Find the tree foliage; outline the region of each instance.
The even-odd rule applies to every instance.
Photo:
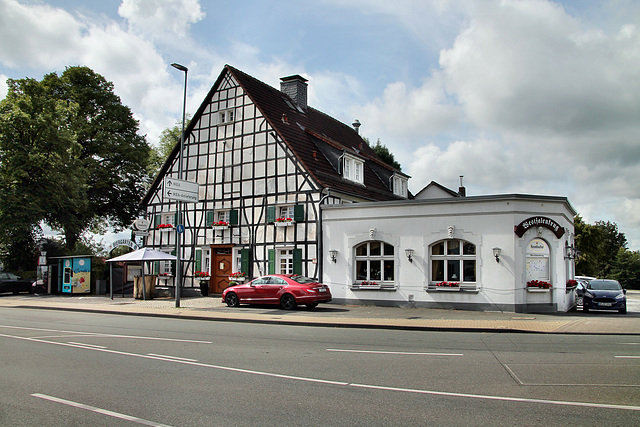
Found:
[[[182,123],[180,120],[173,127],[163,130],[160,136],[158,147],[154,147],[152,151],[149,169],[149,174],[152,179],[157,175],[172,151],[179,142],[181,137]],[[190,120],[187,119],[185,123],[185,127],[189,125]]]
[[[580,254],[576,261],[576,270],[579,275],[591,276],[601,278],[608,278],[618,280],[624,287],[633,288],[640,288],[640,254],[636,251],[627,250],[627,240],[624,234],[619,232],[617,224],[607,221],[597,221],[593,224],[586,224],[579,215],[574,220],[576,246]]]
[[[386,164],[398,170],[401,170],[401,165],[396,161],[394,156],[386,146],[381,143],[380,139],[377,140],[376,144],[372,146],[369,140],[365,138],[366,143],[373,149],[381,160]]]
[[[47,74],[41,82],[33,79],[8,80],[8,95],[0,104],[0,229],[6,232],[0,238],[0,243],[5,257],[14,251],[17,242],[27,240],[34,250],[34,242],[41,233],[39,225],[43,222],[64,233],[67,249],[72,250],[84,232],[108,222],[117,229],[128,226],[139,213],[139,203],[148,182],[147,167],[149,160],[150,149],[144,137],[137,134],[138,124],[131,112],[113,92],[113,84],[87,67],[69,67],[59,76],[55,73]]]

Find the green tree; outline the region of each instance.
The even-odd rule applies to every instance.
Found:
[[[613,266],[611,270],[611,278],[619,281],[624,288],[640,289],[640,251],[631,251],[621,247],[618,252]]]
[[[398,170],[401,170],[401,165],[396,161],[394,156],[389,150],[386,146],[381,143],[380,139],[377,140],[376,144],[372,146],[370,142],[367,138],[364,138],[365,142],[369,145],[383,162],[388,165]]]
[[[36,259],[34,255],[36,250],[35,242],[41,235],[39,224],[55,206],[65,204],[65,200],[55,200],[57,195],[67,195],[66,185],[73,181],[77,169],[67,170],[67,165],[71,164],[75,155],[80,151],[69,125],[77,106],[51,97],[40,83],[32,79],[8,80],[8,95],[0,103],[0,231],[0,246],[6,269],[14,270],[35,270]]]
[[[182,126],[182,122],[178,121],[173,127],[163,130],[160,136],[158,147],[154,147],[152,151],[149,169],[149,174],[152,179],[157,175],[167,159],[173,150],[180,141]],[[187,119],[185,123],[185,127],[189,125],[190,120]]]
[[[627,242],[625,235],[618,230],[617,224],[611,222],[597,221],[593,225],[584,223],[580,216],[576,216],[574,220],[576,247],[581,254],[576,262],[576,271],[581,275],[593,276],[601,278],[609,278],[621,248],[626,250]]]
[[[4,187],[0,194],[0,227],[11,226],[25,235],[37,236],[41,220],[64,233],[67,250],[72,250],[84,232],[104,226],[107,222],[117,230],[128,226],[139,213],[139,204],[149,180],[147,169],[151,150],[143,136],[138,135],[138,124],[131,112],[113,92],[113,84],[87,67],[69,67],[59,76],[55,73],[47,74],[41,82],[32,79],[8,80],[8,96],[0,103],[0,187]],[[2,241],[5,250],[11,246]],[[15,207],[23,206],[22,212]]]

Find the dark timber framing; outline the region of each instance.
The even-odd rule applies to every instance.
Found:
[[[389,188],[389,177],[394,174],[409,178],[400,172],[383,164],[353,129],[310,107],[297,105],[291,97],[230,66],[225,67],[185,131],[182,179],[200,184],[200,202],[184,204],[183,273],[185,287],[194,286],[195,272],[207,269],[211,273],[210,290],[217,291],[214,281],[215,270],[224,265],[211,265],[216,248],[231,248],[232,271],[244,271],[250,277],[287,270],[312,277],[318,277],[321,256],[318,252],[320,201],[331,190],[331,195],[323,202],[330,203],[404,199]],[[144,245],[171,253],[175,247],[176,231],[157,228],[164,218],[170,218],[177,210],[177,202],[163,198],[162,183],[165,177],[178,178],[178,143],[142,202],[147,217],[153,224]],[[350,182],[341,176],[341,153],[356,155],[365,160],[364,185]],[[291,224],[283,225],[275,222],[282,207],[295,215]],[[230,225],[212,228],[212,222],[222,218]],[[291,76],[299,78],[298,87],[306,88],[306,81],[299,76]]]

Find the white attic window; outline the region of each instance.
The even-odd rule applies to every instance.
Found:
[[[408,187],[408,179],[395,173],[392,177],[392,189],[394,194],[405,198],[407,197]]]
[[[364,184],[364,175],[363,170],[364,162],[357,158],[345,154],[343,158],[343,169],[342,174],[344,178],[357,183]]]
[[[235,114],[234,109],[226,109],[228,110],[223,110],[218,113],[218,124],[226,124],[234,122],[235,118]]]

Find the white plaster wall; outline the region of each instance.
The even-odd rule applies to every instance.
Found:
[[[379,203],[366,203],[323,207],[323,220],[324,258],[323,282],[330,286],[336,302],[388,305],[409,305],[494,310],[519,311],[538,310],[540,305],[550,305],[554,310],[565,311],[571,307],[573,295],[565,292],[567,262],[564,258],[564,243],[573,233],[573,208],[563,199],[495,196],[458,199],[443,199],[439,201],[414,201]],[[426,291],[430,275],[429,246],[437,241],[449,238],[449,229],[453,227],[452,238],[466,240],[476,245],[476,270],[477,292],[461,292]],[[514,226],[532,216],[543,216],[553,219],[569,231],[559,240],[550,230],[542,228],[540,237],[547,241],[551,249],[551,281],[554,288],[546,293],[530,293],[525,289],[525,249],[528,242],[539,235],[537,229],[529,230],[521,239],[514,233]],[[351,290],[349,285],[354,283],[355,273],[353,247],[368,240],[381,240],[395,246],[395,291]],[[331,249],[338,250],[336,263],[330,261],[328,254]],[[500,262],[495,262],[493,247],[501,248]],[[414,249],[413,262],[409,262],[405,254],[407,248]]]

